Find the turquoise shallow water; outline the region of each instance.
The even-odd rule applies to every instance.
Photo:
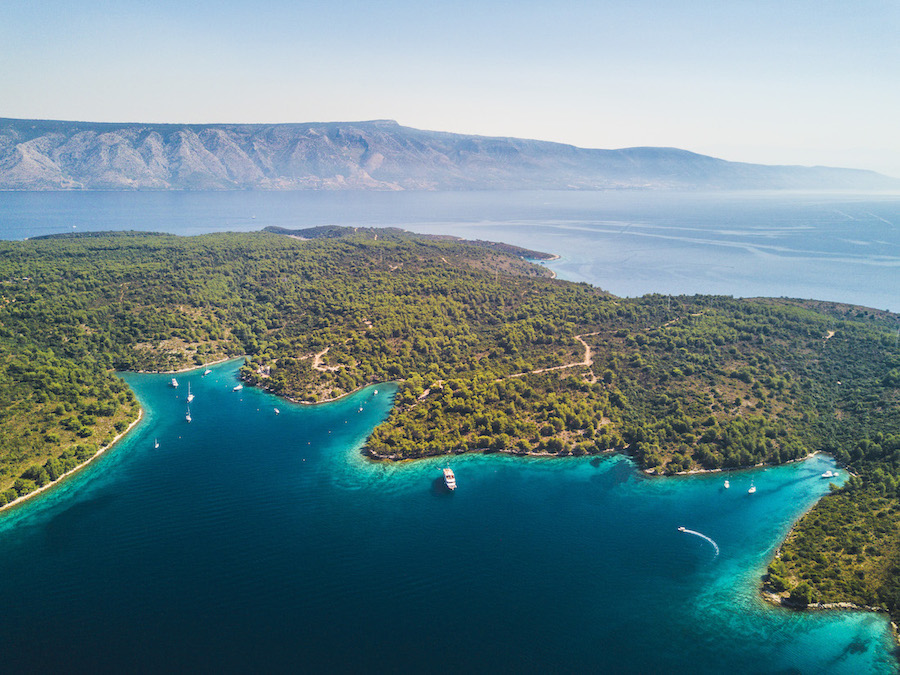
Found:
[[[202,671],[409,672],[413,671],[845,673],[895,672],[886,618],[868,613],[795,613],[764,605],[756,594],[758,577],[792,521],[828,488],[819,475],[834,464],[824,455],[790,466],[732,474],[726,491],[721,474],[669,479],[645,479],[621,456],[554,460],[475,455],[452,458],[460,488],[452,495],[443,489],[438,459],[395,465],[369,463],[357,451],[367,432],[389,412],[394,386],[371,387],[332,405],[296,406],[255,390],[232,391],[239,362],[229,362],[203,379],[198,371],[181,375],[178,391],[165,375],[124,375],[145,406],[145,419],[125,441],[62,486],[0,517],[0,605],[4,608],[0,641],[3,669],[63,672],[197,670]],[[190,425],[184,420],[187,381],[195,394]],[[720,553],[705,539],[677,531],[680,525],[714,539]],[[747,494],[751,479],[759,490]]]

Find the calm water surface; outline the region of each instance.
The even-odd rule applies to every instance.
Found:
[[[590,282],[623,297],[653,293],[791,297],[840,301],[898,312],[897,278],[900,271],[900,194],[834,194],[769,192],[699,193],[620,191],[598,192],[537,192],[429,193],[228,192],[100,193],[0,193],[0,238],[13,239],[70,231],[138,229],[190,235],[216,231],[249,231],[269,225],[297,228],[328,224],[359,226],[397,226],[414,231],[502,241],[558,254],[562,259],[550,265],[565,279]]]
[[[819,473],[834,466],[825,456],[777,469],[733,474],[727,491],[719,474],[677,479],[644,479],[625,458],[544,460],[475,455],[452,460],[461,487],[453,495],[443,490],[438,460],[394,465],[371,464],[357,452],[367,432],[388,414],[395,387],[383,384],[326,406],[297,407],[256,390],[232,391],[239,364],[231,361],[203,379],[198,371],[180,376],[181,388],[173,390],[166,375],[125,375],[148,412],[140,427],[113,451],[55,490],[0,518],[0,606],[5,607],[0,642],[4,668],[62,672],[194,670],[236,672],[255,670],[340,672],[447,671],[503,672],[721,672],[725,663],[729,672],[892,672],[891,643],[885,618],[863,613],[798,614],[765,606],[756,596],[757,579],[791,521],[828,489]],[[190,425],[185,420],[184,387],[189,380],[195,396]],[[715,540],[720,553],[701,537],[678,532],[681,525]],[[752,479],[759,490],[746,493]]]
[[[460,487],[453,495],[443,490],[438,460],[393,465],[371,464],[357,452],[366,435],[388,414],[395,387],[379,384],[331,405],[299,407],[254,390],[232,391],[239,363],[230,361],[203,378],[199,371],[179,376],[180,389],[168,387],[171,376],[125,374],[145,408],[145,419],[130,436],[80,474],[18,509],[0,513],[0,661],[5,671],[48,672],[126,671],[505,672],[843,673],[896,672],[886,618],[866,613],[795,613],[766,606],[756,596],[759,576],[792,522],[829,488],[819,475],[834,465],[824,455],[790,466],[733,474],[727,491],[721,475],[645,480],[626,458],[546,460],[477,455],[453,458]],[[488,232],[533,232],[513,242],[558,251],[583,236],[583,229],[536,224],[545,193],[527,193],[515,209],[506,212],[489,194],[462,208],[451,196],[433,195],[391,216],[393,195],[353,196],[347,209],[337,212],[332,195],[63,194],[0,194],[2,226],[10,239],[35,235],[33,230],[9,230],[29,209],[81,229],[131,228],[188,232],[354,221],[439,231],[443,217],[471,208],[471,221],[454,215],[455,234],[514,241]],[[563,276],[577,277],[577,264],[594,274],[589,252],[576,247],[554,264]],[[886,198],[844,213],[871,212],[891,221],[898,203]],[[884,236],[885,267],[896,266],[896,240]],[[187,381],[195,395],[191,425],[184,420]],[[881,266],[850,257],[848,264],[870,271]],[[678,532],[679,525],[704,534],[719,547],[700,537]],[[253,206],[240,228],[238,205]],[[714,236],[753,239],[746,220],[743,234]],[[784,213],[781,202],[764,207]]]

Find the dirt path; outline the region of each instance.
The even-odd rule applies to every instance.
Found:
[[[508,376],[507,378],[501,378],[495,381],[499,381],[506,379],[522,377],[527,374],[536,374],[582,366],[592,368],[593,364],[591,348],[583,338],[600,334],[596,332],[578,335],[573,337],[584,346],[585,350],[584,358],[582,361],[570,363],[552,367],[533,370],[526,373],[520,373]],[[591,368],[589,382],[593,385],[597,380],[596,376]]]
[[[342,366],[322,366],[322,359],[326,353],[330,350],[330,346],[316,354],[312,364],[312,368],[320,372],[332,372],[337,370]]]
[[[597,335],[598,331],[593,333],[578,335],[574,336],[574,339],[581,343],[585,349],[585,353],[583,361],[571,363],[553,367],[539,369],[531,371],[531,374],[538,374],[546,372],[580,366],[587,366],[589,367],[593,365],[592,354],[592,350],[583,338],[589,336]]]

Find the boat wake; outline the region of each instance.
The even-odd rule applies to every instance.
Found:
[[[684,527],[679,527],[678,530],[685,533],[694,535],[699,537],[707,541],[714,547],[716,556],[720,555],[719,554],[719,548],[715,541],[709,537],[699,532],[688,529]]]

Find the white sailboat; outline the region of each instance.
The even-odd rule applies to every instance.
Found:
[[[202,376],[204,377],[212,372],[211,369],[206,369],[203,374]]]
[[[194,399],[194,395],[191,393],[190,386],[190,381],[188,385],[188,389],[187,402],[190,403]]]
[[[155,439],[154,442],[154,449],[160,448],[159,447],[159,443],[158,439]]]
[[[188,423],[192,422],[192,418],[189,405],[188,404],[187,412],[185,418]]]
[[[757,488],[755,486],[751,480],[751,485],[749,489],[748,490],[748,494],[753,494],[755,493]]]
[[[724,488],[726,489],[730,488],[730,484],[729,480],[726,479],[724,482]]]

